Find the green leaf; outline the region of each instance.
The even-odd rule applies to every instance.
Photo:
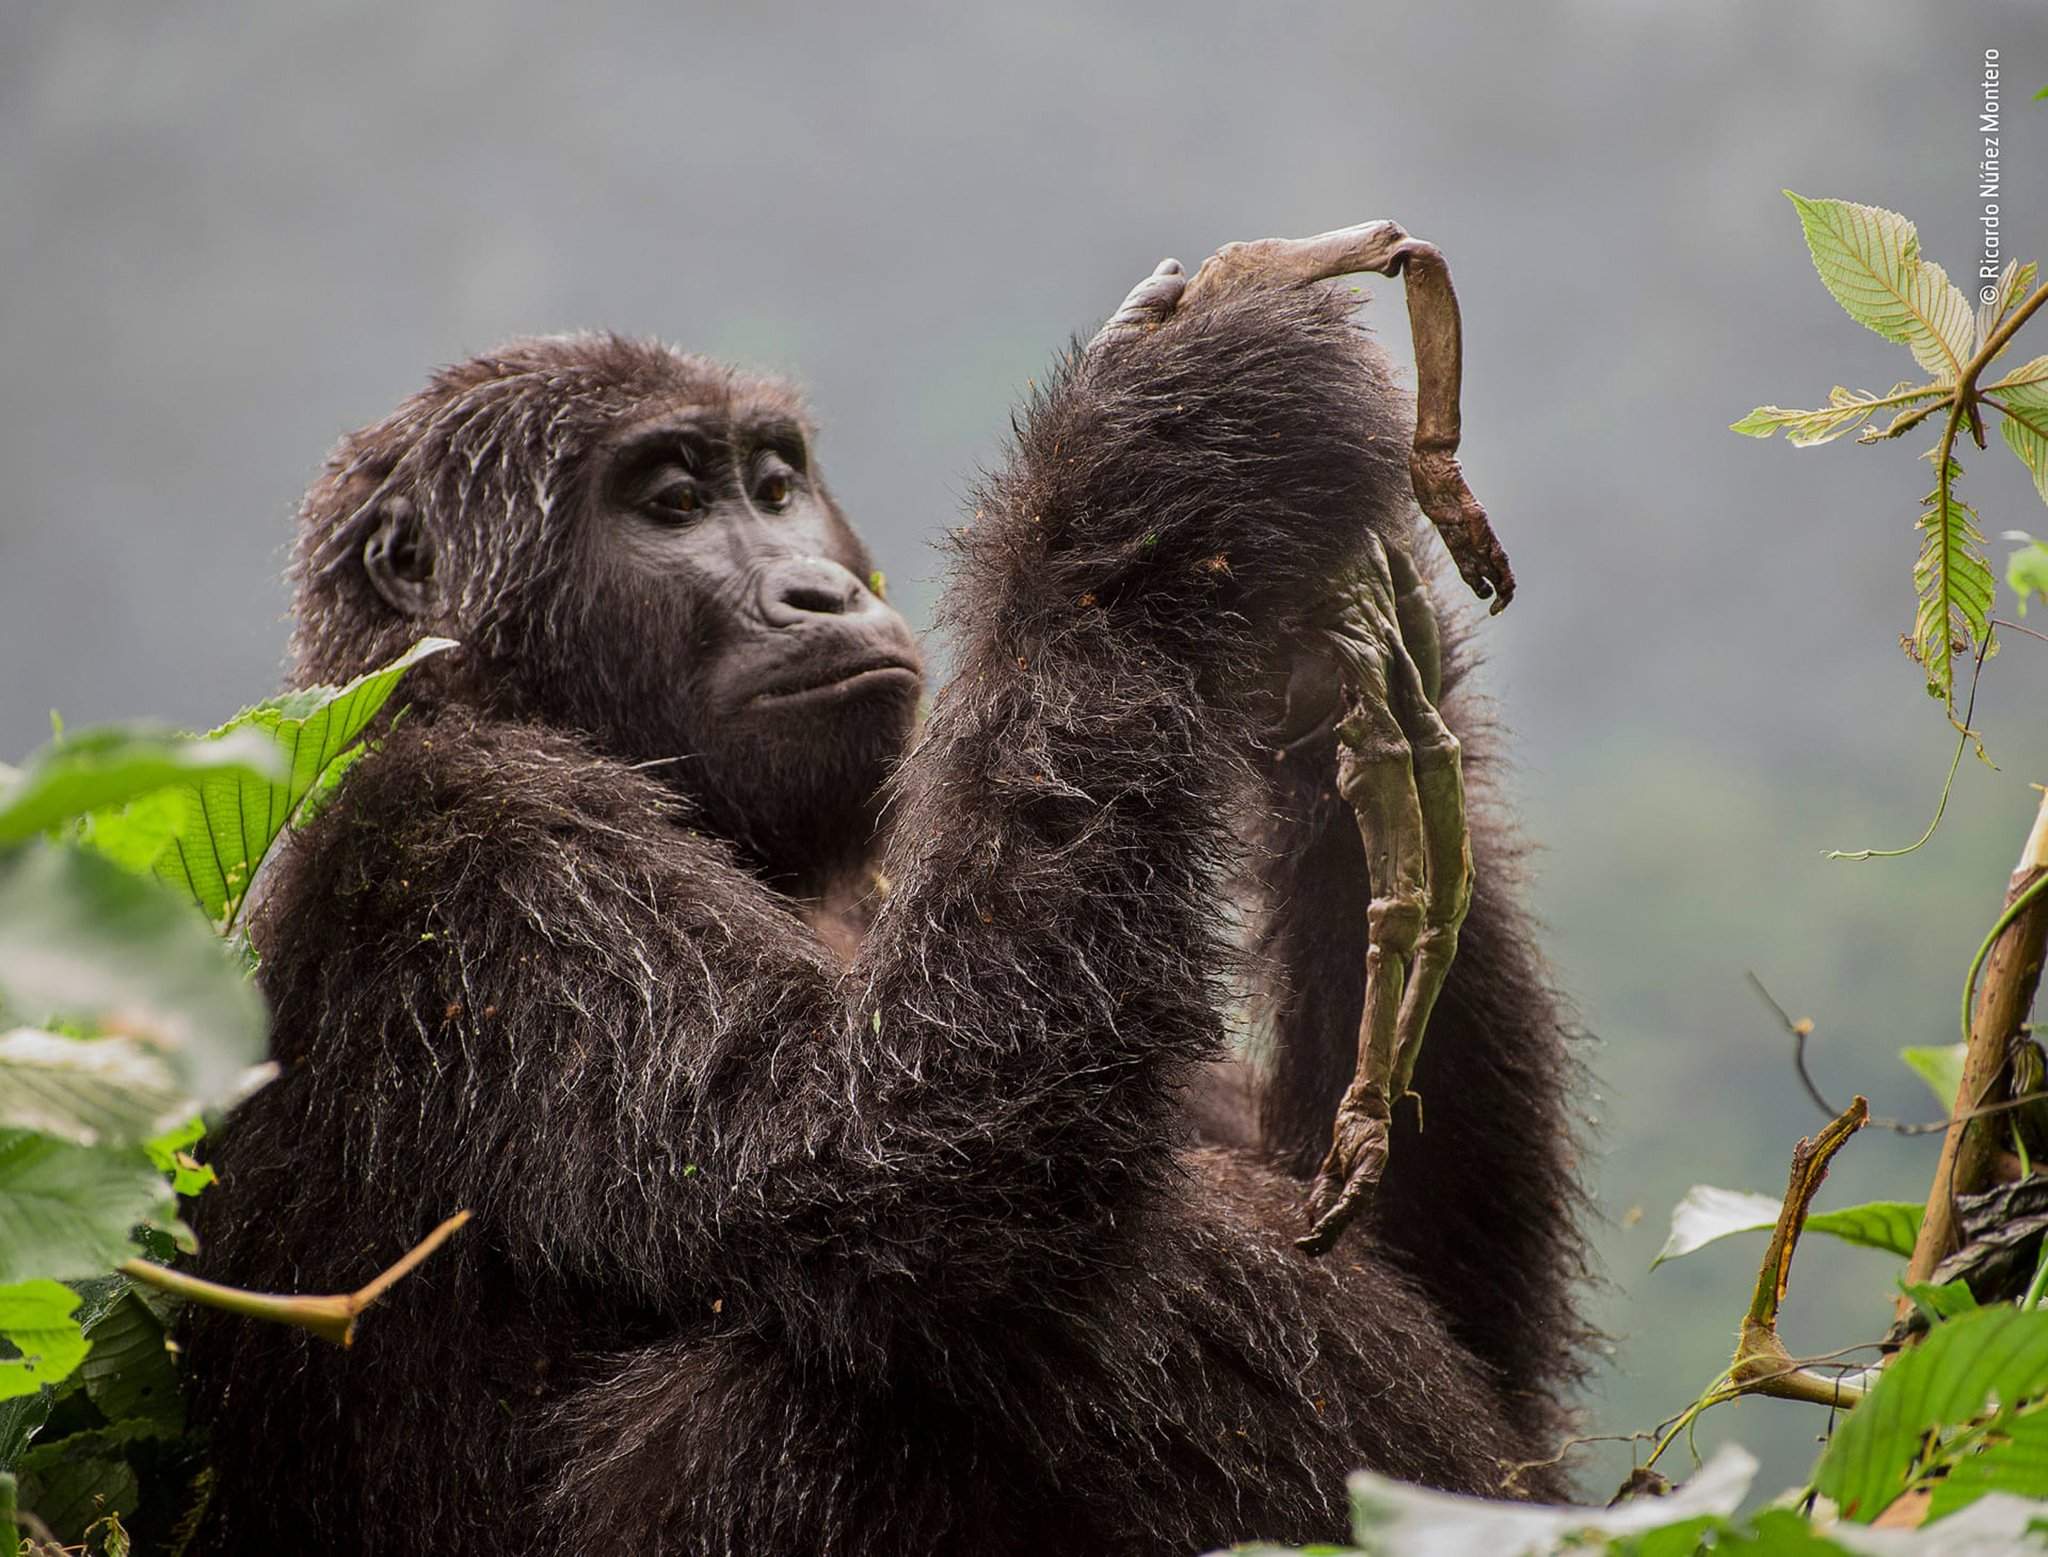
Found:
[[[1669,1260],[1683,1257],[1713,1242],[1738,1233],[1774,1227],[1781,1207],[1781,1199],[1770,1196],[1729,1190],[1707,1185],[1694,1185],[1673,1209],[1669,1236],[1652,1263],[1651,1270]]]
[[[2043,500],[2048,503],[2048,357],[2036,359],[1984,391],[2001,412],[2000,429],[2004,442],[2027,468]]]
[[[1900,1058],[1928,1085],[1945,1112],[1953,1112],[1956,1094],[1960,1088],[1967,1045],[1958,1043],[1953,1045],[1901,1048]]]
[[[2010,556],[2007,564],[2006,581],[2017,597],[2019,613],[2024,617],[2031,599],[2037,595],[2048,603],[2048,542],[2030,539]]]
[[[1933,1491],[1927,1517],[1931,1524],[1991,1493],[2002,1492],[2036,1500],[2048,1499],[2048,1413],[2037,1410],[2008,1418],[1997,1427],[1980,1450],[1957,1459]]]
[[[11,1555],[19,1549],[20,1539],[16,1518],[17,1508],[17,1480],[11,1472],[0,1471],[0,1551]]]
[[[39,1131],[82,1146],[143,1141],[167,1130],[191,1112],[191,1099],[163,1057],[138,1040],[124,1037],[80,1039],[24,1027],[0,1034],[0,1128]]]
[[[1707,1536],[1726,1531],[1729,1527],[1726,1518],[1716,1515],[1703,1515],[1631,1536],[1625,1536],[1603,1544],[1600,1549],[1614,1557],[1695,1557],[1704,1549]],[[1718,1540],[1712,1549],[1717,1552],[1723,1548]]]
[[[1711,1550],[1718,1557],[1725,1553],[1739,1553],[1749,1557],[1848,1557],[1849,1550],[1816,1531],[1804,1517],[1791,1509],[1767,1509],[1760,1512],[1748,1529],[1724,1531],[1717,1535]]]
[[[1923,502],[1923,511],[1917,525],[1924,539],[1913,571],[1919,603],[1915,623],[1912,652],[1924,670],[1928,692],[1953,707],[1953,655],[1958,644],[1966,651],[1986,633],[1995,585],[1974,510],[1955,496],[1954,486],[1962,468],[1951,458]]]
[[[1996,284],[1993,299],[1980,303],[1977,318],[1979,340],[1987,340],[2012,307],[2030,290],[2038,272],[2037,263],[2030,261],[2023,265],[2016,261],[2007,261]]]
[[[118,1514],[109,1513],[87,1528],[83,1535],[89,1550],[97,1533],[100,1544],[100,1557],[131,1557],[132,1541]]]
[[[283,756],[261,732],[247,730],[221,742],[203,742],[182,734],[139,727],[111,727],[72,734],[39,750],[0,792],[0,846],[22,841],[69,819],[132,801],[148,793],[210,777],[232,780],[266,781],[283,777]]]
[[[1980,385],[1980,394],[2002,393],[2008,390],[2048,387],[2048,355],[2031,360],[1994,381]]]
[[[169,1176],[174,1193],[180,1196],[194,1196],[218,1180],[212,1166],[193,1161],[188,1150],[205,1136],[205,1123],[203,1117],[195,1116],[181,1125],[141,1144],[158,1171]]]
[[[1774,1228],[1783,1202],[1772,1196],[1694,1185],[1674,1209],[1669,1236],[1650,1268],[1732,1235]],[[1824,1234],[1852,1244],[1910,1256],[1923,1208],[1905,1202],[1874,1202],[1828,1211],[1809,1212],[1804,1231]]]
[[[1731,426],[1731,430],[1751,437],[1768,438],[1782,427],[1791,445],[1805,447],[1827,443],[1863,425],[1878,408],[1903,407],[1902,416],[1915,414],[1910,408],[1941,398],[1945,390],[1934,386],[1916,390],[1902,383],[1883,396],[1834,386],[1827,407],[1809,411],[1767,406],[1757,408]]]
[[[175,1364],[167,1347],[164,1327],[133,1292],[128,1293],[87,1334],[93,1348],[80,1373],[89,1398],[110,1423],[137,1419],[158,1423],[173,1433],[183,1428],[184,1411]]]
[[[141,1148],[82,1148],[29,1132],[0,1131],[0,1284],[45,1277],[66,1280],[100,1276],[133,1253],[129,1231],[136,1223],[175,1216],[175,1201]]]
[[[21,1454],[47,1420],[55,1391],[40,1391],[35,1394],[0,1400],[0,1468],[13,1469]]]
[[[1798,213],[1815,267],[1824,284],[1851,317],[1888,340],[1906,344],[1922,367],[1942,383],[1953,383],[1977,349],[1976,323],[1968,302],[1938,265],[1920,259],[1916,227],[1897,212],[1843,201],[1806,198],[1786,190]]]
[[[1758,1469],[1756,1460],[1741,1448],[1725,1445],[1681,1487],[1663,1498],[1637,1498],[1607,1509],[1497,1501],[1436,1491],[1360,1471],[1349,1478],[1356,1543],[1368,1551],[1410,1557],[1469,1557],[1474,1552],[1535,1553],[1589,1546],[1596,1551],[1609,1541],[1707,1517],[1732,1515]]]
[[[0,1398],[29,1395],[68,1376],[87,1356],[89,1345],[73,1315],[79,1303],[78,1295],[55,1280],[33,1279],[0,1287],[0,1338],[12,1344],[19,1354],[0,1359]]]
[[[2001,1305],[1962,1314],[1934,1328],[1920,1344],[1897,1356],[1859,1406],[1839,1423],[1815,1473],[1815,1488],[1836,1502],[1844,1518],[1869,1524],[1903,1491],[1928,1433],[1962,1425],[1979,1416],[1994,1397],[2006,1407],[2048,1388],[2048,1312],[2031,1312]]]
[[[285,752],[285,776],[277,781],[212,773],[177,790],[182,810],[166,835],[160,813],[124,813],[96,818],[88,837],[97,849],[127,858],[150,857],[155,874],[191,898],[222,931],[233,929],[258,869],[278,836],[329,798],[348,767],[364,753],[356,740],[387,703],[406,671],[422,660],[455,647],[451,640],[427,637],[389,664],[340,688],[314,686],[249,708],[204,738],[209,742],[226,740],[247,731],[267,732]]]
[[[262,1002],[217,937],[161,888],[84,849],[37,842],[0,855],[0,997],[18,1017],[43,1026],[62,1021],[130,1038],[161,1058],[188,1091],[181,1118],[239,1095],[250,1067],[263,1057],[266,1023]]]
[[[31,1457],[49,1457],[49,1463],[23,1469],[22,1504],[33,1509],[63,1542],[82,1547],[85,1529],[110,1513],[131,1516],[139,1501],[139,1480],[125,1458],[85,1453],[76,1448],[59,1456],[52,1452],[79,1439],[89,1441],[90,1435],[78,1434],[37,1446]]]
[[[1965,1279],[1957,1278],[1941,1285],[1930,1283],[1901,1283],[1901,1290],[1933,1321],[1943,1321],[1973,1310],[1979,1306]]]
[[[1922,1205],[1906,1202],[1872,1202],[1834,1210],[1809,1213],[1805,1223],[1805,1231],[1824,1234],[1854,1245],[1876,1249],[1903,1257],[1911,1256],[1924,1212]]]

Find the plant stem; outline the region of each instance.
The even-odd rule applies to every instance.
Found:
[[[1983,346],[1958,377],[1957,388],[1959,393],[1973,393],[1977,379],[2031,315],[2040,309],[2044,302],[2048,302],[2048,284],[2043,284],[1988,337]]]
[[[400,1259],[365,1286],[352,1293],[323,1296],[296,1296],[258,1293],[216,1283],[147,1261],[132,1258],[116,1267],[132,1279],[191,1302],[258,1319],[295,1326],[343,1347],[351,1345],[356,1318],[400,1279],[413,1270],[471,1217],[466,1209],[447,1218]]]
[[[2006,1083],[2008,1045],[2026,1017],[2039,982],[2048,927],[2048,807],[2046,793],[2006,893],[2004,909],[1974,956],[1962,998],[1962,1020],[1966,1051],[1962,1078],[1905,1281],[1909,1285],[1930,1281],[1933,1269],[1957,1247],[1955,1196],[1980,1191],[1988,1184],[1999,1143],[1996,1129],[1972,1128]],[[1901,1299],[1901,1316],[1911,1300]]]
[[[2037,1268],[2021,1303],[2021,1309],[2030,1311],[2037,1307],[2045,1291],[2048,1291],[2048,1243],[2044,1243],[2041,1253],[2037,1260]]]

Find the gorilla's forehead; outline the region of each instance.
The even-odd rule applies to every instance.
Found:
[[[815,431],[798,400],[786,393],[771,390],[707,400],[690,397],[662,398],[619,419],[604,443],[612,457],[630,459],[678,444],[696,443],[764,445],[802,453]]]

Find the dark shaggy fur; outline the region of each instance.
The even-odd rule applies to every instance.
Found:
[[[708,821],[750,803],[689,768],[635,772],[620,691],[642,622],[602,618],[578,592],[577,462],[601,429],[654,399],[771,392],[656,348],[592,339],[524,345],[445,374],[390,421],[346,443],[303,515],[300,675],[348,676],[409,638],[350,570],[346,522],[368,490],[411,459],[468,587],[449,626],[471,647],[409,692],[415,707],[291,852],[258,928],[283,1078],[242,1107],[218,1144],[223,1186],[200,1202],[206,1273],[263,1288],[350,1288],[459,1205],[478,1220],[368,1318],[352,1351],[220,1316],[194,1316],[190,1360],[218,1469],[206,1553],[1192,1553],[1242,1538],[1330,1539],[1344,1530],[1344,1473],[1359,1464],[1452,1489],[1495,1490],[1506,1462],[1550,1456],[1584,1336],[1572,1305],[1580,1251],[1560,1025],[1511,896],[1512,852],[1483,817],[1478,899],[1424,1058],[1428,1132],[1401,1134],[1376,1224],[1315,1262],[1290,1246],[1356,1038],[1367,887],[1354,826],[1328,792],[1329,760],[1276,773],[1256,757],[1260,694],[1365,525],[1407,533],[1406,420],[1383,366],[1333,297],[1307,292],[1229,300],[1062,370],[1020,417],[1015,453],[961,533],[946,611],[958,667],[896,777],[884,870],[893,887],[846,968]],[[1190,1144],[1189,1089],[1221,1056],[1234,949],[1220,904],[1251,835],[1274,904],[1252,959],[1276,978],[1264,1151]]]

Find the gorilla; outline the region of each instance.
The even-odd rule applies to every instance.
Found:
[[[461,1206],[472,1226],[389,1295],[347,1352],[284,1329],[194,1312],[184,1335],[194,1406],[211,1439],[212,1487],[192,1549],[213,1554],[1194,1553],[1238,1540],[1339,1538],[1355,1466],[1461,1491],[1560,1495],[1566,1395],[1586,1356],[1569,1035],[1514,892],[1517,843],[1476,783],[1477,891],[1416,1077],[1428,1127],[1404,1107],[1376,1203],[1322,1260],[1297,1250],[1304,1196],[1354,1064],[1371,890],[1356,821],[1335,790],[1335,708],[1303,720],[1284,693],[1331,589],[1367,536],[1410,536],[1409,401],[1335,287],[1241,287],[1184,307],[1155,281],[1092,346],[1072,349],[1018,414],[1012,447],[955,535],[942,619],[955,671],[921,718],[921,652],[820,473],[812,424],[791,387],[649,342],[595,334],[521,340],[440,373],[386,420],[344,439],[302,504],[292,683],[342,682],[435,632],[462,645],[415,670],[375,749],[282,859],[253,924],[282,1073],[218,1132],[219,1190],[198,1203],[203,1272],[250,1288],[347,1290]],[[1468,745],[1483,732],[1453,630],[1442,707]]]

